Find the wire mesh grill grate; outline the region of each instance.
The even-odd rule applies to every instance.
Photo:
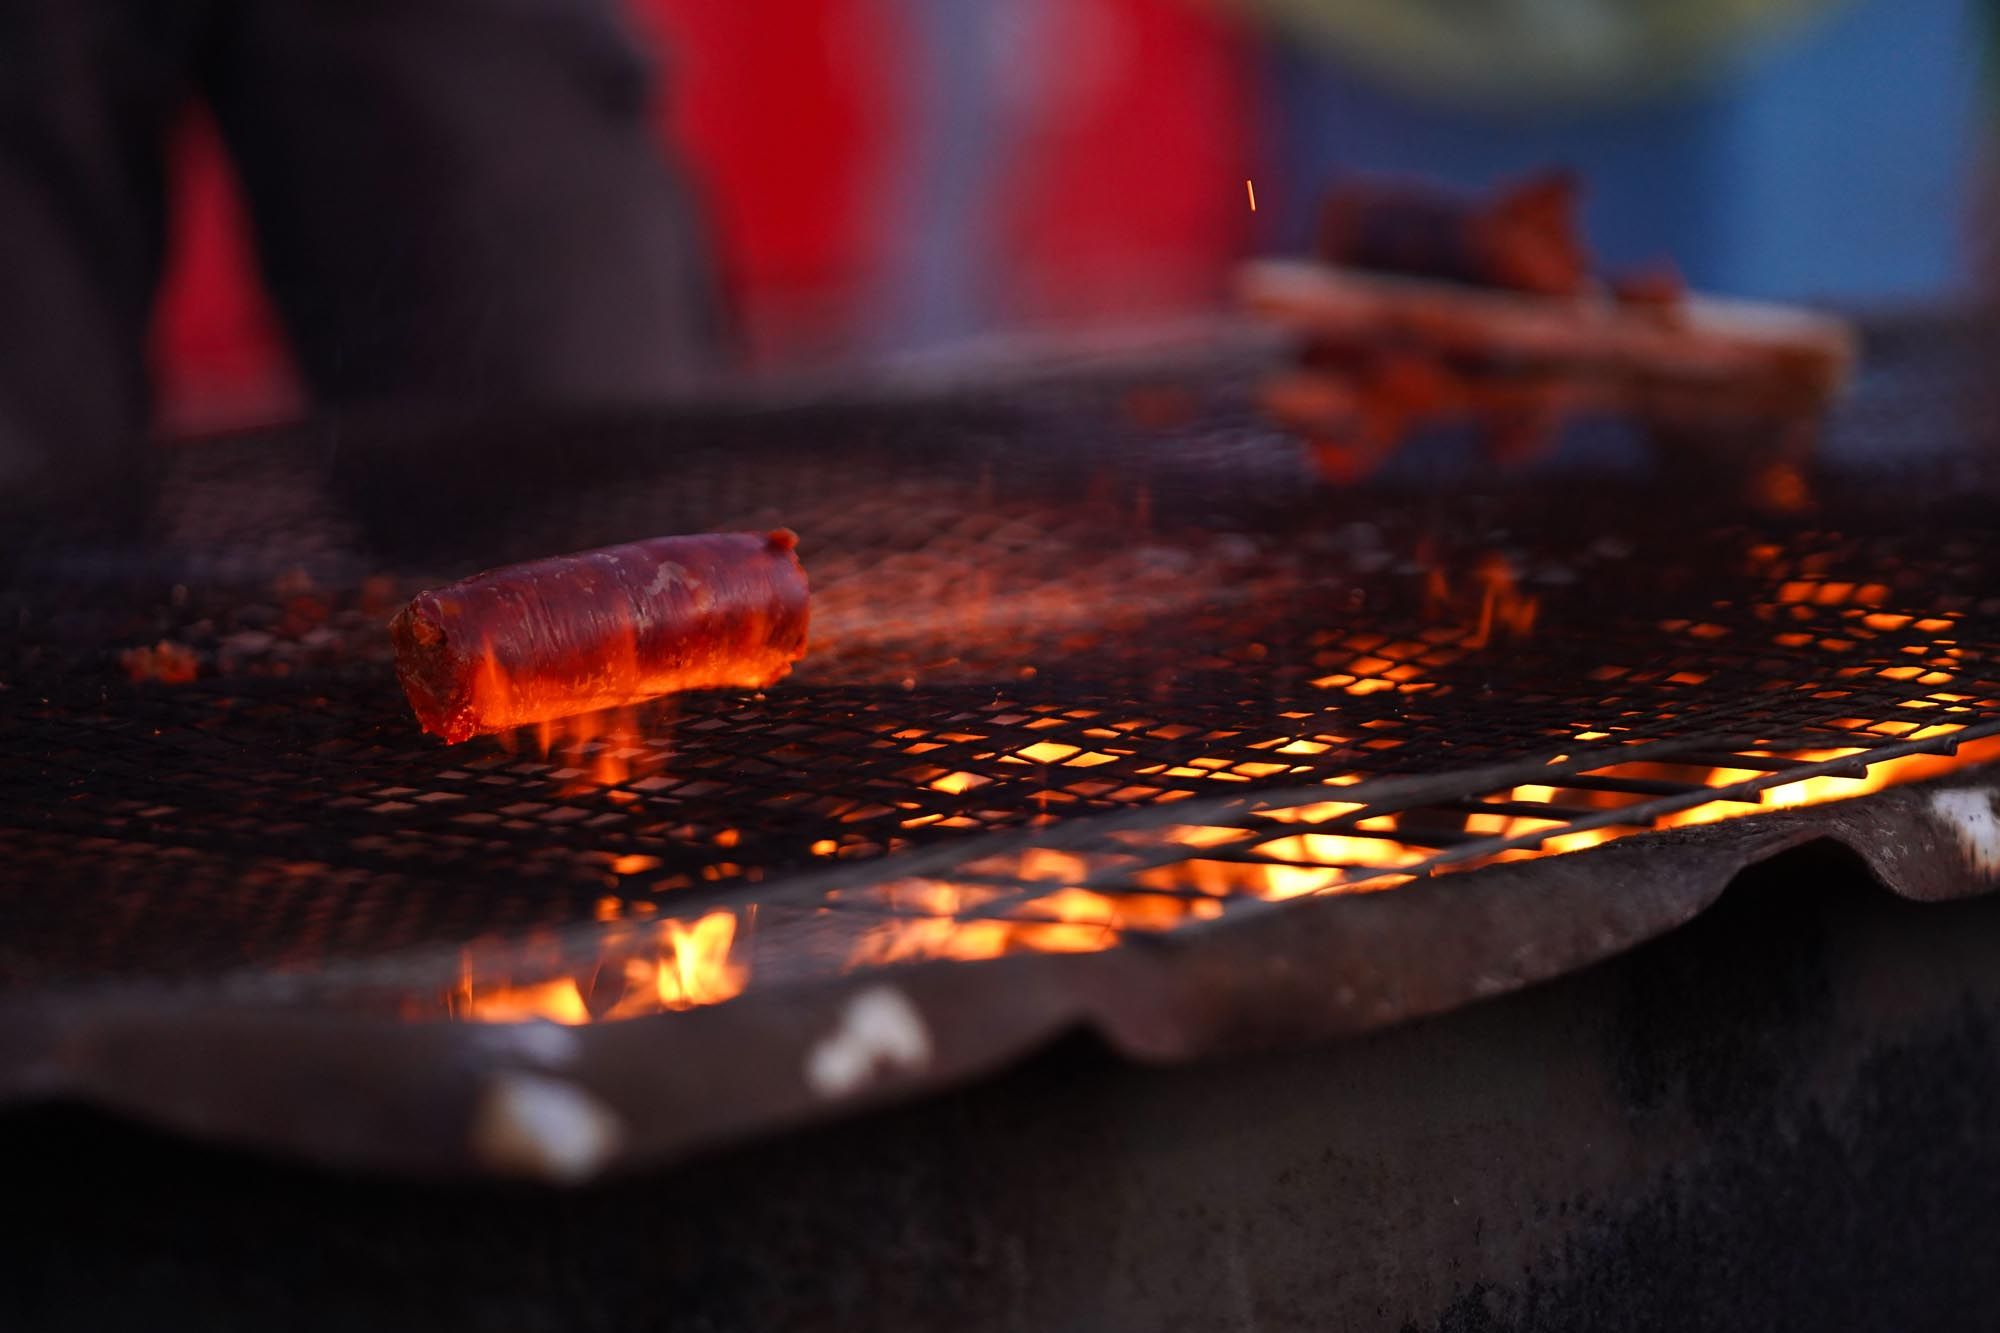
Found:
[[[1312,485],[1295,444],[1246,416],[1237,379],[1218,375],[1171,431],[1127,420],[1118,386],[1095,385],[967,408],[719,416],[674,434],[645,424],[324,455],[312,439],[189,448],[161,481],[143,544],[90,539],[72,522],[33,529],[9,557],[17,612],[0,631],[0,878],[23,923],[0,950],[0,984],[208,975],[250,965],[299,975],[414,948],[462,949],[590,920],[683,921],[714,908],[758,936],[756,975],[1001,947],[1099,947],[1079,935],[1170,926],[1298,893],[1387,886],[1406,877],[1862,789],[1871,766],[1912,765],[2000,733],[2000,543],[1964,486],[1833,479],[1810,516],[1756,517],[1701,490],[1665,495],[1649,473],[1586,454],[1534,478],[1438,478],[1420,466],[1351,491]],[[468,567],[664,531],[779,524],[799,529],[816,588],[814,653],[795,678],[761,696],[695,695],[535,735],[442,746],[418,736],[388,672],[381,620],[399,596]],[[1879,407],[1920,379],[1928,429],[1977,445],[1939,367],[1970,334],[1918,328],[1836,430],[1898,443],[1907,427]],[[185,647],[201,673],[186,684],[128,680],[120,655],[164,640]]]

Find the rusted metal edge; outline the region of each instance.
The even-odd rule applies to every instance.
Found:
[[[1913,901],[1941,901],[1989,892],[2000,877],[2000,771],[1991,768],[1852,801],[1624,839],[1593,850],[1417,882],[1391,892],[1308,898],[1175,936],[1135,940],[1102,954],[1012,956],[981,963],[936,963],[760,991],[714,1007],[590,1027],[402,1023],[232,1000],[218,992],[104,993],[33,997],[0,1009],[0,1102],[81,1101],[189,1135],[336,1166],[412,1175],[520,1175],[573,1181],[939,1090],[1006,1066],[1067,1032],[1094,1031],[1116,1053],[1139,1062],[1172,1063],[1237,1051],[1345,1037],[1436,1014],[1577,970],[1680,926],[1713,903],[1743,869],[1804,844],[1828,839],[1852,849],[1886,888]]]

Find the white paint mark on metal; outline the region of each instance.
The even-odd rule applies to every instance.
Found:
[[[561,1183],[575,1183],[592,1177],[616,1152],[624,1139],[624,1128],[616,1114],[585,1090],[572,1083],[535,1074],[503,1073],[492,1078],[474,1116],[471,1145],[478,1158],[499,1171]]]
[[[836,1098],[851,1095],[888,1070],[916,1072],[928,1067],[932,1052],[930,1037],[921,1014],[904,994],[894,988],[876,987],[851,999],[834,1030],[809,1051],[803,1073],[808,1086],[821,1097]]]
[[[1954,834],[1967,861],[1973,869],[1987,876],[2000,875],[2000,815],[1996,815],[1991,788],[1966,788],[1937,792],[1930,797],[1931,813]]]

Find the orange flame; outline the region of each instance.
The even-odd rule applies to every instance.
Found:
[[[496,735],[496,743],[509,755],[527,751],[557,766],[558,794],[566,797],[595,792],[613,803],[633,803],[641,797],[626,786],[635,779],[647,777],[663,769],[669,753],[655,740],[650,744],[634,708],[620,707],[545,721]],[[475,689],[490,688],[478,682],[499,676],[484,665],[475,675]]]
[[[512,712],[512,685],[507,673],[500,663],[490,638],[482,639],[481,650],[471,680],[472,706],[480,716],[504,717]]]
[[[1483,648],[1491,642],[1496,624],[1514,638],[1523,638],[1532,632],[1538,611],[1538,600],[1519,591],[1510,562],[1498,554],[1492,554],[1482,560],[1474,574],[1482,593],[1475,629],[1465,645],[1473,649]]]
[[[1437,688],[1427,673],[1490,646],[1498,634],[1517,639],[1531,635],[1539,613],[1539,599],[1521,590],[1511,562],[1495,551],[1479,558],[1470,578],[1478,598],[1455,593],[1452,580],[1427,543],[1420,543],[1416,558],[1424,567],[1422,598],[1423,614],[1437,625],[1409,638],[1398,640],[1382,634],[1341,635],[1335,649],[1315,659],[1316,664],[1336,669],[1311,681],[1314,686],[1363,697],[1388,691],[1410,694]]]
[[[639,940],[614,940],[601,957],[589,963],[586,979],[565,975],[535,982],[489,981],[479,977],[471,959],[464,960],[459,986],[447,1000],[452,1016],[466,1021],[504,1023],[541,1019],[567,1025],[616,1020],[719,1003],[739,995],[749,982],[749,964],[735,956],[737,913],[721,908],[692,921],[668,920],[649,928]],[[586,991],[593,996],[608,990],[611,996],[594,1011]]]
[[[1071,885],[1038,896],[1012,917],[966,917],[1000,895],[991,887],[936,880],[907,880],[881,886],[871,894],[902,915],[866,932],[849,957],[851,966],[877,966],[922,959],[979,960],[1017,952],[1068,953],[1095,952],[1113,947],[1126,930],[1166,931],[1188,919],[1219,917],[1223,905],[1220,901],[1126,894],[1111,896]],[[1035,857],[1045,849],[1029,849],[1021,869],[1032,877]]]

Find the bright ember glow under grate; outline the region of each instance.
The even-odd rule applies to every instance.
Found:
[[[881,918],[860,931],[844,961],[852,969],[931,959],[974,961],[1020,952],[1076,953],[1111,948],[1128,931],[1158,932],[1222,916],[1232,900],[1278,901],[1310,894],[1383,890],[1422,874],[1453,872],[1580,851],[1638,833],[1714,823],[1855,797],[2000,759],[2000,734],[1951,744],[1963,724],[1939,724],[1876,750],[1852,746],[1787,753],[1745,750],[1745,767],[1620,760],[1586,768],[1565,759],[1560,776],[1402,812],[1358,800],[1246,801],[1228,823],[1162,825],[1110,832],[1102,841],[1120,850],[1092,855],[1044,846],[966,861],[948,876],[907,877],[828,893],[822,911],[854,910]],[[728,1000],[748,984],[749,956],[734,951],[739,918],[756,910],[721,908],[689,921],[658,921],[639,937],[619,936],[583,972],[530,983],[480,978],[469,966],[447,1005],[453,1017],[497,1023],[541,1018],[567,1024],[614,1020]],[[1358,777],[1326,780],[1366,799]],[[604,993],[594,1007],[585,991]]]
[[[489,507],[442,511],[424,486],[386,490],[374,525],[436,553],[383,560],[313,487],[319,454],[266,440],[173,452],[195,484],[176,484],[157,529],[180,555],[83,550],[67,568],[33,555],[10,586],[24,613],[0,618],[0,885],[21,908],[0,988],[271,972],[376,1012],[583,1021],[713,1004],[743,991],[923,959],[1100,949],[1136,933],[1190,928],[1292,896],[1385,889],[1409,878],[1577,850],[1638,832],[1763,813],[1983,761],[2000,714],[2000,538],[1969,486],[1816,478],[1815,507],[1773,519],[1673,478],[1541,476],[1526,484],[1314,486],[1295,443],[1223,411],[1142,435],[1039,393],[1017,423],[876,414],[852,420],[720,421],[666,443],[641,430],[592,449],[565,436],[494,460],[491,439],[425,469],[492,481]],[[449,748],[420,736],[388,676],[382,607],[468,569],[670,531],[797,529],[813,574],[813,645],[793,676],[765,693],[705,692]],[[1942,443],[1978,424],[1942,386],[1949,356],[1853,421]],[[185,647],[194,671],[126,673],[123,651]],[[508,467],[561,456],[563,477],[519,486]],[[316,562],[318,586],[269,581],[292,562]],[[372,609],[365,575],[396,574]]]
[[[884,739],[912,759],[860,814],[889,814],[903,832],[980,823],[968,814],[895,813],[924,792],[960,799],[968,813],[987,802],[1025,804],[1048,837],[1011,853],[968,853],[944,871],[899,875],[894,857],[859,882],[758,896],[842,920],[837,968],[868,968],[927,959],[980,960],[1015,952],[1087,952],[1112,947],[1128,932],[1159,932],[1223,916],[1233,904],[1392,888],[1413,878],[1584,850],[1639,833],[1707,824],[1853,797],[2000,758],[2000,700],[1966,654],[1957,617],[1885,610],[1893,591],[1884,583],[1813,576],[1823,562],[1789,559],[1771,544],[1748,545],[1741,567],[1763,591],[1747,620],[1670,619],[1655,624],[1657,659],[1588,673],[1614,699],[1649,689],[1697,714],[1747,629],[1803,677],[1770,676],[1758,694],[1793,733],[1843,742],[1800,746],[1747,743],[1708,751],[1649,737],[1643,724],[1674,719],[1672,708],[1630,709],[1563,728],[1546,759],[1482,790],[1438,778],[1420,798],[1408,795],[1410,780],[1361,769],[1328,770],[1329,759],[1398,749],[1399,715],[1340,717],[1353,704],[1282,712],[1299,730],[1264,736],[1247,727],[1210,730],[1092,707],[1031,709],[1004,720],[1014,733],[1045,737],[996,748],[989,720],[967,716],[960,729],[900,728]],[[1498,654],[1527,652],[1538,609],[1509,564],[1488,554],[1475,559],[1460,596],[1434,564],[1422,572],[1421,623],[1408,633],[1313,631],[1302,694],[1452,698]],[[643,927],[675,955],[672,969],[619,935],[614,966],[587,959],[583,977],[520,983],[510,962],[495,973],[469,969],[449,1007],[454,1016],[503,1022],[533,1016],[568,1022],[619,1018],[733,998],[755,964],[734,906]],[[672,766],[635,735],[628,715],[605,725],[582,719],[569,751],[543,733],[537,746],[565,765],[552,776],[572,784],[613,772],[608,799],[631,800],[645,785],[626,757]],[[1100,833],[1058,819],[1080,790],[1139,807],[1171,806],[1236,787],[1251,793],[1198,820],[1159,819]],[[1267,652],[1255,638],[1211,667],[1256,681]],[[809,848],[824,863],[880,854],[867,844],[825,837]],[[644,919],[654,905],[606,899],[607,916]],[[701,953],[691,985],[686,941],[697,936],[722,945]],[[610,863],[618,875],[651,869],[622,855]],[[1726,736],[1739,719],[1724,716],[1708,730]],[[1502,692],[1485,706],[1506,714],[1512,699]],[[1305,783],[1340,795],[1293,795]],[[736,828],[715,837],[734,846]]]

